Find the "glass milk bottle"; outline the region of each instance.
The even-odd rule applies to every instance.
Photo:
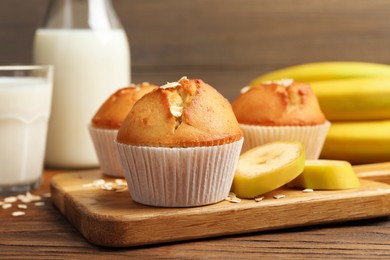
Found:
[[[65,168],[84,168],[93,167],[98,165],[96,154],[87,127],[94,114],[107,97],[117,89],[130,84],[130,52],[127,37],[117,17],[110,0],[51,0],[43,27],[36,30],[34,42],[33,57],[35,64],[53,64],[55,69],[54,77],[52,110],[49,126],[45,160],[45,164],[50,167]]]

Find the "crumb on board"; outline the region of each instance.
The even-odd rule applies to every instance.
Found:
[[[127,182],[122,179],[116,179],[112,182],[108,182],[103,179],[98,179],[96,180],[91,181],[93,182],[81,184],[83,188],[95,188],[108,191],[122,192],[128,190]]]

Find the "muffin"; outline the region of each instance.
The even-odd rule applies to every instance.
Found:
[[[232,110],[230,103],[212,87],[201,80],[183,78],[176,82],[169,83],[142,97],[134,106],[120,127],[116,141],[125,173],[132,199],[137,202],[148,205],[166,207],[187,207],[211,204],[224,200],[229,193],[243,141],[242,132]]]
[[[117,135],[119,127],[137,100],[147,93],[158,88],[158,86],[144,82],[145,83],[122,88],[113,93],[101,106],[93,117],[89,127],[89,129],[101,168],[104,174],[115,177],[124,177],[123,171],[114,141]]]
[[[233,110],[244,134],[244,141],[242,153],[252,148],[269,142],[278,141],[300,141],[305,145],[307,159],[318,159],[330,125],[320,108],[316,95],[308,84],[297,82],[291,79],[284,79],[282,80],[265,82],[260,85],[247,87],[242,89],[241,93],[232,105]]]

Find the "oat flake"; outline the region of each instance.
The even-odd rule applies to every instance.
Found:
[[[21,209],[27,209],[27,205],[25,204],[18,204],[17,207]]]
[[[9,196],[11,197],[6,197],[4,200],[4,202],[9,203],[13,203],[17,201],[17,197],[13,196]]]
[[[275,195],[274,198],[276,199],[280,199],[285,198],[285,195],[279,194],[277,195]]]
[[[4,209],[7,209],[12,207],[12,204],[8,203],[6,203],[2,205],[3,210]]]
[[[14,211],[16,212],[12,212],[12,216],[17,217],[18,216],[22,216],[26,214],[24,211]]]
[[[257,196],[259,197],[255,197],[254,200],[257,202],[259,202],[263,200],[265,198],[262,196]]]

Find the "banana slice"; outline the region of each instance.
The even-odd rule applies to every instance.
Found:
[[[287,185],[290,187],[304,188],[319,189],[349,189],[356,188],[360,187],[360,183],[358,178],[355,173],[350,163],[346,161],[338,160],[307,160],[305,163],[305,167],[303,172],[296,178]]]
[[[238,197],[245,198],[252,198],[256,196],[270,191],[280,187],[297,177],[304,170],[305,154],[303,145],[299,142],[273,142],[260,146],[256,147],[242,154],[239,159],[232,186],[232,190]]]

